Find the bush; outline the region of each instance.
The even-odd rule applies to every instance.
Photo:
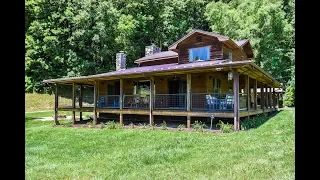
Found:
[[[146,123],[141,124],[141,123],[138,125],[142,126],[142,129],[146,129],[147,125]]]
[[[131,122],[129,125],[131,129],[135,129],[133,128],[135,127],[133,123]]]
[[[102,121],[100,124],[100,128],[103,129],[105,128],[105,125]]]
[[[65,127],[72,127],[73,126],[71,121],[69,121],[63,124]]]
[[[200,121],[195,121],[193,125],[192,123],[192,128],[196,130],[198,132],[204,132],[204,128],[207,127],[205,124]]]
[[[283,97],[283,106],[294,107],[295,105],[295,87],[292,85],[290,85],[286,90]]]
[[[181,131],[185,128],[185,125],[181,124],[178,126],[178,130]]]
[[[242,122],[242,121],[240,122],[241,128],[241,130],[247,130],[251,128],[255,128],[260,126],[261,125],[265,122],[266,122],[268,118],[267,117],[262,115],[263,116],[258,116],[255,118],[249,119],[247,120]]]
[[[225,123],[227,124],[223,123],[220,119],[219,122],[216,126],[216,127],[222,131],[224,133],[229,133],[233,132],[233,126],[234,128],[233,124],[231,124]]]
[[[163,123],[161,125],[161,129],[164,130],[168,130],[168,129],[167,125],[165,121],[163,121]]]
[[[153,123],[155,122],[152,122],[151,129],[154,130],[155,130],[156,126],[157,125]]]
[[[117,124],[113,121],[108,121],[106,124],[108,129],[117,129]]]

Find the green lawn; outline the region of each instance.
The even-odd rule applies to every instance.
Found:
[[[93,129],[62,127],[51,127],[53,121],[41,121],[27,120],[26,125],[26,166],[25,171],[27,179],[132,179],[136,180],[141,179],[246,179],[295,179],[294,160],[294,115],[295,111],[289,110],[283,110],[257,129],[228,134],[217,134],[155,130],[120,129],[116,130],[104,129]]]
[[[40,112],[26,112],[25,115],[26,120],[30,120],[44,117],[53,117],[54,113],[54,111],[42,111]],[[58,112],[61,116],[62,114],[70,116],[71,114],[72,116],[72,111],[58,111]],[[83,117],[85,117],[87,115],[93,115],[93,112],[83,112]],[[76,116],[79,116],[79,112],[76,112]]]

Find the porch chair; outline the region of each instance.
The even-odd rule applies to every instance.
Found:
[[[230,110],[233,109],[234,105],[234,98],[233,94],[226,94],[226,99],[225,97],[226,101],[226,109]]]
[[[215,97],[210,96],[212,95],[206,95],[206,100],[208,108],[207,109],[211,111],[214,110],[214,106],[216,102],[217,98]]]
[[[103,107],[105,103],[105,98],[102,96],[98,102],[98,107]]]

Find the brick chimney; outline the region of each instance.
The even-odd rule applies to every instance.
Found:
[[[126,69],[126,54],[122,51],[120,51],[120,52],[116,54],[116,71],[122,70]]]
[[[146,46],[145,49],[145,56],[149,56],[162,51],[161,50],[158,46],[157,48],[153,43],[149,46]]]

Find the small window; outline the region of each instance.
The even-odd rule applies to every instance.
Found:
[[[209,60],[210,58],[210,47],[208,46],[204,47],[196,48],[189,49],[189,61],[192,62],[199,60]]]

